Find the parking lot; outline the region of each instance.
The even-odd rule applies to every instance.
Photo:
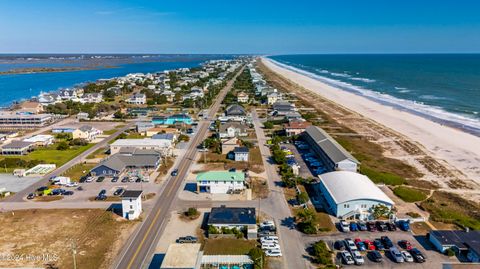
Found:
[[[330,235],[320,236],[313,238],[309,237],[305,237],[305,241],[309,244],[313,243],[319,240],[324,240],[335,253],[336,264],[344,266],[351,266],[345,264],[342,260],[339,250],[335,249],[335,242],[348,238],[354,240],[358,238],[362,240],[369,240],[373,242],[375,239],[379,239],[383,236],[388,236],[398,250],[403,251],[404,249],[399,246],[398,242],[401,240],[406,240],[410,242],[413,247],[419,249],[426,258],[426,262],[422,263],[407,262],[401,263],[396,263],[391,259],[390,255],[385,253],[385,251],[380,251],[382,256],[382,262],[373,262],[367,255],[368,251],[363,251],[360,253],[364,256],[365,264],[361,266],[368,268],[438,268],[442,268],[442,263],[450,261],[448,257],[436,251],[428,241],[425,236],[414,236],[411,232],[407,232],[398,230],[396,231],[374,232],[367,231],[349,232],[340,232]]]
[[[83,202],[89,202],[97,196],[101,190],[105,190],[108,197],[115,196],[114,193],[117,189],[121,188],[131,190],[143,190],[145,194],[150,193],[155,193],[159,191],[161,187],[161,184],[156,184],[153,182],[122,182],[119,180],[116,182],[112,182],[110,178],[106,178],[101,182],[95,182],[97,181],[79,183],[77,187],[70,187],[62,186],[61,188],[67,191],[73,191],[73,195],[64,195],[62,201],[66,201],[70,202],[74,201]]]

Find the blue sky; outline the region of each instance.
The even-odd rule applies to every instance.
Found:
[[[445,52],[480,52],[480,1],[434,1],[424,0],[380,1],[374,0],[298,1],[227,1],[176,1],[144,1],[64,0],[52,1],[0,0],[0,53],[88,53],[251,53],[272,54],[295,53],[392,53]]]

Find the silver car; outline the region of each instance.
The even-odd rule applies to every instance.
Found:
[[[391,256],[393,260],[397,263],[403,263],[404,261],[404,257],[400,251],[395,247],[391,247],[389,250]]]

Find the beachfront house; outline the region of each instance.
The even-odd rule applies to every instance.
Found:
[[[245,190],[245,174],[242,172],[216,171],[209,171],[207,172],[199,173],[196,178],[197,186],[197,192],[203,192],[215,194],[221,194],[232,193]]]

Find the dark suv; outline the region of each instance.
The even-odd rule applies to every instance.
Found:
[[[198,238],[193,236],[184,236],[186,237],[181,237],[177,239],[177,243],[196,243],[198,242]]]

